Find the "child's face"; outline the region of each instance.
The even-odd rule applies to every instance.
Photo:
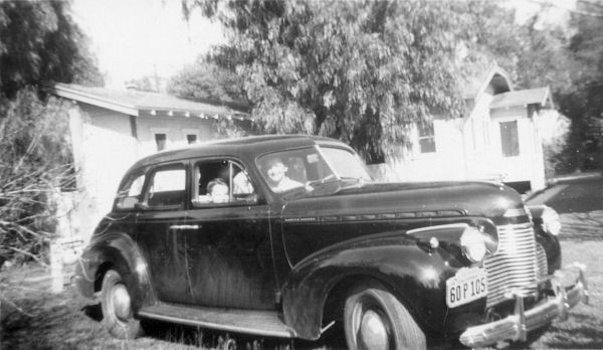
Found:
[[[214,203],[223,203],[228,201],[228,186],[227,186],[220,184],[216,184],[212,189],[211,194]]]

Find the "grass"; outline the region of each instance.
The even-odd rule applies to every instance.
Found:
[[[0,279],[0,292],[3,298],[0,307],[0,348],[5,349],[145,349],[152,348],[173,350],[178,349],[216,349],[224,339],[225,334],[172,326],[160,323],[151,323],[146,326],[154,329],[151,335],[128,341],[114,339],[107,334],[98,321],[94,320],[95,312],[94,308],[86,307],[86,301],[79,298],[71,288],[67,288],[63,293],[54,294],[49,291],[50,281],[43,278],[47,273],[41,266],[14,268],[2,272]],[[591,292],[591,305],[580,305],[571,311],[569,319],[563,322],[556,321],[541,338],[530,346],[534,349],[548,348],[569,349],[603,349],[603,265],[603,240],[586,240],[582,235],[580,239],[563,238],[562,243],[564,264],[580,260],[588,265],[588,279]],[[253,349],[253,341],[261,342],[268,349],[277,347],[286,348],[288,344],[270,339],[259,339],[247,338],[237,335],[239,349]],[[341,347],[341,339],[329,339],[320,344],[301,342],[295,342],[295,349],[335,349]],[[11,300],[15,305],[6,301]]]

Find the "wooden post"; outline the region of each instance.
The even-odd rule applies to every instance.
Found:
[[[62,247],[60,243],[55,240],[50,244],[50,266],[52,282],[51,289],[52,293],[61,293],[63,290],[63,285],[64,281],[63,274],[63,260]]]

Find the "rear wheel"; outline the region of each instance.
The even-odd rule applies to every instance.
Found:
[[[349,294],[344,307],[344,326],[347,344],[349,349],[383,350],[418,349],[426,349],[425,335],[401,302],[382,286],[377,284],[367,284],[356,288]]]
[[[120,274],[114,270],[108,270],[104,276],[102,284],[101,297],[101,303],[103,315],[102,323],[111,335],[117,338],[124,339],[132,339],[141,334],[141,329],[140,320],[134,319],[131,307],[131,296]]]

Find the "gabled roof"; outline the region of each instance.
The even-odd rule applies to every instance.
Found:
[[[208,117],[216,118],[220,116],[224,117],[249,118],[248,114],[223,106],[197,102],[179,98],[165,94],[132,90],[117,90],[100,87],[89,87],[73,84],[65,84],[59,83],[54,86],[53,93],[61,97],[135,116],[165,114],[172,116],[177,115],[188,116],[195,116],[204,118]]]
[[[494,96],[492,102],[491,100],[490,108],[502,108],[516,106],[523,106],[533,104],[537,104],[543,107],[547,106],[552,107],[553,103],[549,87],[542,87],[544,88],[539,88],[515,91],[512,91],[500,94]]]
[[[479,67],[475,67],[472,73],[466,73],[460,80],[461,95],[465,99],[474,99],[485,91],[491,86],[494,90],[494,93],[498,93],[512,91],[513,87],[510,79],[505,71],[497,65],[493,65],[486,71],[480,70]]]

